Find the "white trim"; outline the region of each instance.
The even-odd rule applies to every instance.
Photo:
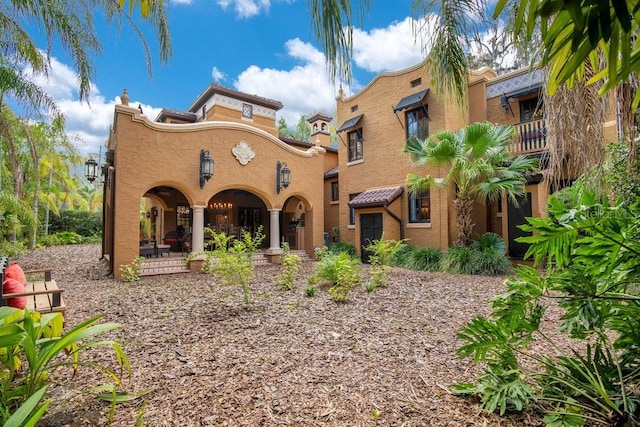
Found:
[[[432,223],[430,222],[428,223],[408,223],[406,224],[406,228],[423,229],[433,228],[432,227]]]
[[[362,163],[364,162],[364,158],[356,160],[355,160],[351,162],[347,162],[346,165],[349,166],[350,166]]]

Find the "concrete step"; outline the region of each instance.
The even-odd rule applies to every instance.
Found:
[[[141,276],[148,276],[166,274],[172,274],[190,272],[189,267],[183,263],[186,258],[165,258],[147,259],[142,263]]]

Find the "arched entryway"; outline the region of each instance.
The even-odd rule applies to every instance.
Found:
[[[217,233],[224,232],[227,236],[241,237],[245,232],[254,235],[261,228],[263,234],[267,235],[270,231],[269,226],[267,207],[261,198],[254,194],[245,190],[237,189],[228,189],[220,192],[214,195],[208,202],[204,212],[204,225]],[[266,238],[262,243],[263,247],[268,247],[268,241]]]
[[[283,207],[281,219],[281,241],[287,242],[291,250],[300,250],[305,249],[306,235],[305,237],[307,204],[304,200],[296,196],[288,198]]]
[[[168,244],[172,252],[182,251],[182,243],[186,235],[192,231],[192,213],[189,202],[181,191],[171,186],[157,186],[148,190],[143,196],[140,203],[141,233],[141,240],[152,240],[160,244]]]

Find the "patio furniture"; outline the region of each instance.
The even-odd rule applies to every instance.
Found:
[[[10,299],[25,299],[25,308],[31,311],[36,311],[42,313],[59,312],[64,314],[66,307],[61,295],[64,290],[59,288],[56,282],[52,277],[52,269],[28,270],[23,272],[21,279],[15,279],[5,278],[5,271],[8,266],[8,257],[0,257],[0,278],[3,284],[0,297],[0,306],[8,306]],[[5,282],[17,280],[24,286],[24,291],[7,293],[4,292]]]
[[[156,245],[156,256],[161,258],[163,254],[167,254],[170,258],[170,253],[171,245],[167,244],[160,244]]]
[[[167,244],[171,246],[171,250],[176,251],[176,253],[179,249],[180,237],[177,231],[173,230],[166,233],[163,239],[163,244]]]
[[[157,255],[157,251],[156,244],[155,240],[153,240],[141,239],[140,241],[139,256],[144,257],[158,256]]]
[[[191,234],[187,232],[182,238],[180,242],[181,247],[183,256],[186,252],[187,256],[191,251],[192,250],[191,245]]]

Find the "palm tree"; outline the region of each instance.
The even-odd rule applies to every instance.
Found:
[[[537,170],[537,163],[535,159],[523,156],[513,157],[507,149],[517,133],[513,126],[495,125],[485,122],[471,124],[456,132],[446,130],[424,140],[412,136],[405,144],[403,149],[417,165],[450,167],[445,177],[435,177],[428,175],[409,174],[406,181],[409,191],[415,193],[423,191],[434,185],[439,188],[446,188],[451,185],[456,186],[456,198],[454,202],[456,213],[457,236],[456,245],[465,246],[470,245],[473,226],[471,214],[474,200],[485,201],[497,201],[505,192],[515,204],[518,196],[524,194],[527,173]]]
[[[103,16],[108,23],[119,28],[124,21],[132,27],[142,42],[149,71],[151,74],[151,58],[149,46],[133,19],[134,6],[139,5],[141,17],[151,24],[157,35],[161,62],[167,62],[171,56],[171,44],[167,17],[163,1],[129,1],[129,8],[123,8],[125,0],[82,0],[74,2],[37,0],[27,2],[20,0],[7,0],[0,9],[0,32],[3,36],[3,41],[0,45],[0,105],[3,101],[3,97],[9,95],[37,111],[42,107],[46,107],[49,113],[56,110],[50,99],[36,86],[24,79],[21,71],[26,64],[36,73],[47,74],[50,68],[49,57],[50,50],[55,41],[59,42],[74,63],[74,69],[78,74],[80,99],[88,102],[91,80],[94,73],[94,67],[90,57],[101,52],[102,47],[97,37],[93,20],[93,16]],[[23,29],[25,20],[36,26],[43,32],[46,39],[46,52],[42,52],[29,34]]]

